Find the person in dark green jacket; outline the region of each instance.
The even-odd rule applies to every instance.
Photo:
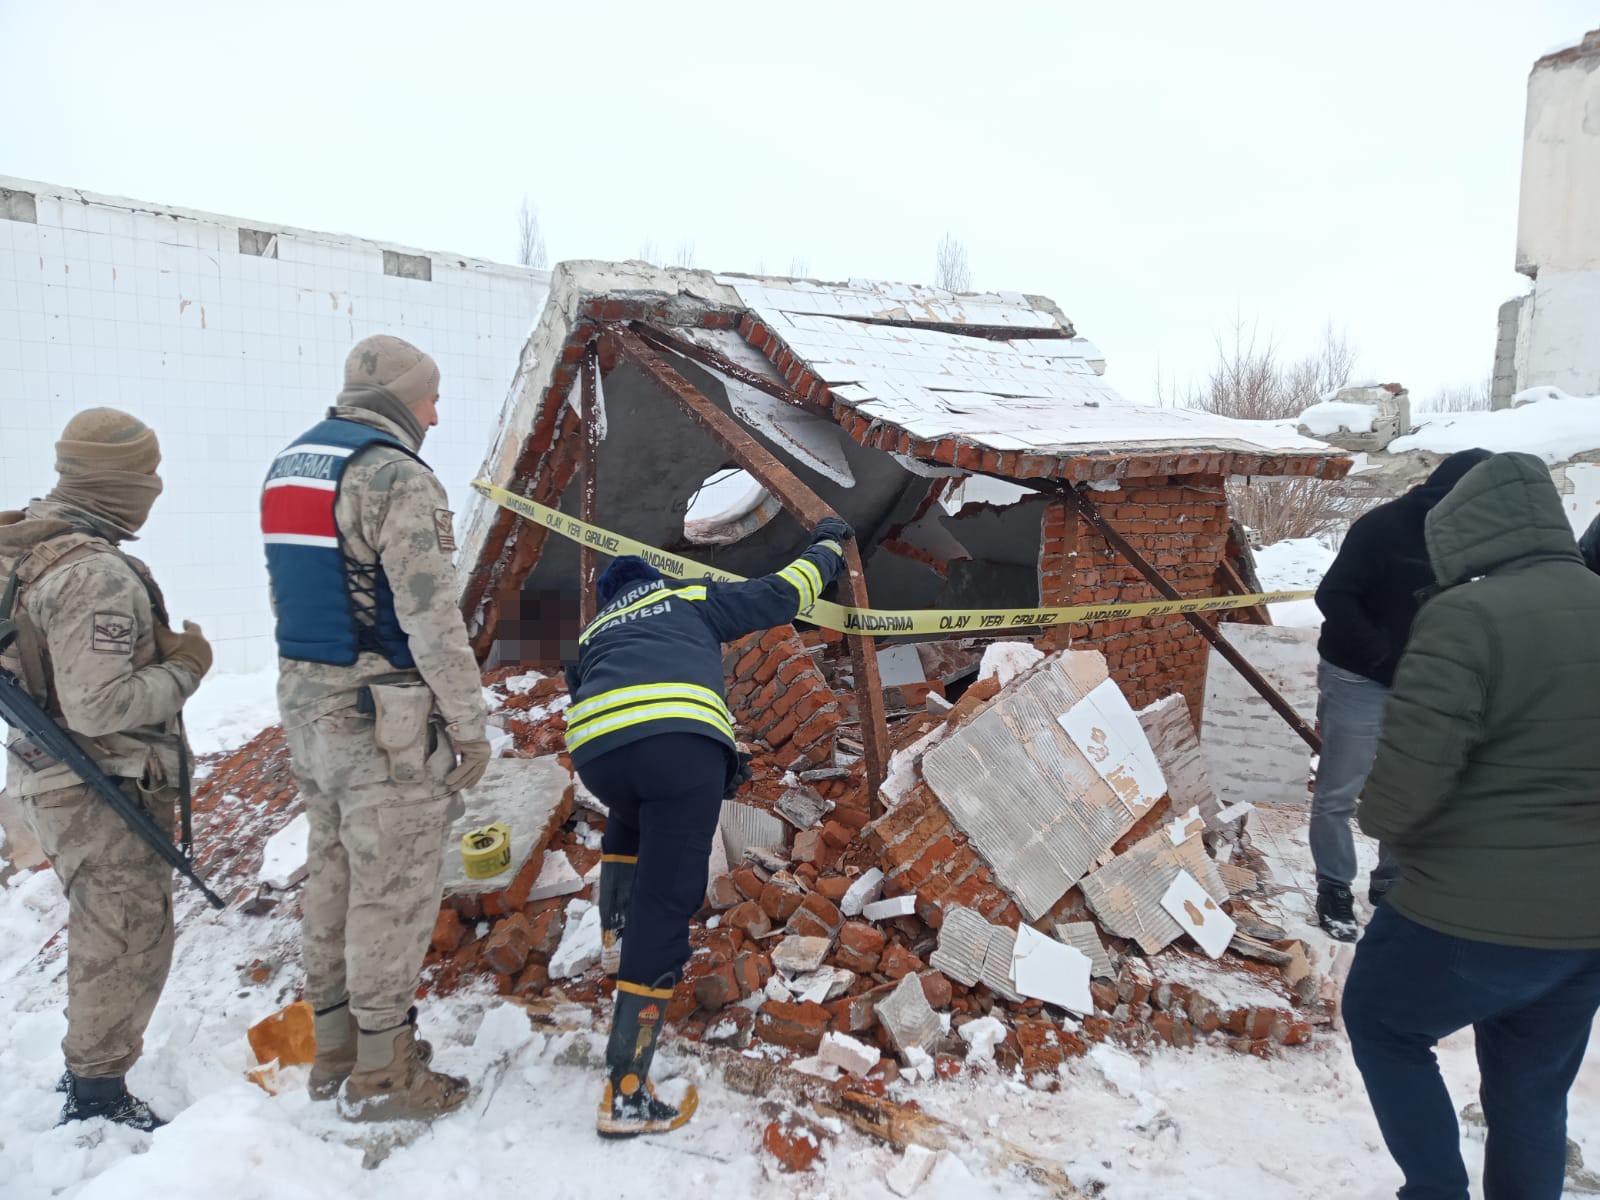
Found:
[[[1394,851],[1400,875],[1359,943],[1343,1000],[1345,1024],[1386,1144],[1405,1175],[1402,1198],[1467,1200],[1468,1188],[1455,1112],[1432,1052],[1439,1039],[1473,1025],[1481,1071],[1480,1096],[1489,1127],[1483,1193],[1491,1200],[1556,1200],[1564,1186],[1566,1098],[1584,1055],[1600,1000],[1600,578],[1586,569],[1545,464],[1529,454],[1497,454],[1469,472],[1426,519],[1427,544],[1440,592],[1422,607],[1396,676],[1378,754],[1357,813],[1360,827]]]

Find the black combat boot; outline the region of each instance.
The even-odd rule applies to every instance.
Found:
[[[1359,927],[1354,914],[1352,893],[1347,885],[1319,888],[1316,911],[1319,925],[1327,935],[1338,941],[1352,943],[1358,940]]]
[[[155,1115],[147,1103],[127,1093],[123,1076],[103,1077],[78,1077],[68,1072],[66,1076],[66,1098],[58,1124],[101,1118],[144,1132],[152,1132],[168,1123]]]
[[[697,1092],[691,1084],[680,1103],[675,1106],[658,1098],[648,1078],[665,1011],[673,992],[670,975],[651,988],[625,982],[618,983],[612,1026],[606,1052],[608,1077],[598,1112],[597,1130],[603,1138],[623,1138],[674,1130],[688,1122],[698,1107]]]
[[[621,943],[632,893],[637,856],[604,854],[601,861],[598,891],[602,944],[601,961],[603,972],[615,981],[620,970]]]

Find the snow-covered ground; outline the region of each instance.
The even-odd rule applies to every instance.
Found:
[[[702,1060],[665,1050],[666,1065],[696,1080],[701,1113],[678,1135],[605,1144],[592,1134],[603,1034],[594,1028],[556,1034],[534,1032],[521,1010],[481,992],[422,1003],[422,1020],[445,1068],[489,1083],[466,1110],[442,1120],[368,1171],[356,1130],[304,1096],[302,1070],[286,1072],[287,1089],[271,1097],[242,1077],[252,1062],[244,1030],[294,997],[299,973],[295,926],[287,916],[201,912],[187,893],[173,974],[129,1083],[174,1122],[151,1137],[101,1125],[55,1129],[66,966],[59,943],[42,950],[65,923],[65,902],[47,870],[0,884],[0,1193],[8,1200],[68,1198],[437,1200],[442,1195],[536,1195],[556,1198],[737,1196],[886,1200],[894,1153],[852,1132],[839,1132],[810,1175],[776,1175],[760,1145],[761,1104],[730,1090]],[[902,1093],[966,1135],[916,1194],[929,1200],[1046,1196],[1041,1185],[993,1169],[988,1152],[998,1137],[1063,1164],[1080,1187],[1102,1186],[1109,1200],[1233,1200],[1317,1196],[1326,1200],[1380,1200],[1398,1186],[1342,1035],[1323,1031],[1316,1046],[1264,1061],[1218,1049],[1162,1050],[1143,1060],[1108,1046],[1063,1068],[1057,1093],[1038,1090],[988,1067],[939,1084],[900,1085]],[[1310,925],[1312,883],[1303,812],[1283,808],[1256,814],[1253,832],[1284,889],[1275,916],[1327,966],[1332,948]],[[191,735],[200,746],[234,745],[273,719],[270,675],[209,680],[190,712]],[[1258,566],[1267,587],[1313,587],[1332,554],[1316,543],[1288,543],[1263,551]],[[1591,1160],[1600,1159],[1600,1042],[1597,1037],[1573,1093],[1570,1131]],[[1439,1048],[1444,1071],[1459,1106],[1473,1098],[1477,1074],[1469,1033]],[[1481,1134],[1466,1132],[1462,1144],[1474,1174],[1481,1165]],[[251,982],[248,969],[259,960],[271,971],[266,983]],[[1364,866],[1374,856],[1363,838]]]
[[[1315,590],[1335,557],[1335,552],[1315,538],[1285,540],[1265,547],[1254,554],[1258,578],[1263,589],[1269,591]],[[1286,626],[1320,626],[1322,617],[1312,599],[1269,605],[1274,623]]]
[[[1497,452],[1517,451],[1536,455],[1549,464],[1567,461],[1584,452],[1600,449],[1600,396],[1576,397],[1552,387],[1538,387],[1518,393],[1514,398],[1515,408],[1492,411],[1416,414],[1420,425],[1414,434],[1396,439],[1388,447],[1390,454],[1421,450],[1447,454],[1480,446]]]

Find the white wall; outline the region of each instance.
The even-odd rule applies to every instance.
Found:
[[[1518,269],[1600,269],[1600,30],[1584,39],[1593,50],[1571,53],[1572,61],[1543,62],[1534,68],[1529,79],[1518,230]]]
[[[1260,805],[1300,805],[1308,803],[1309,747],[1215,649],[1210,649],[1201,739],[1211,777],[1223,804],[1248,802]],[[1317,627],[1259,626],[1227,622],[1218,629],[1279,692],[1309,725],[1317,721],[1316,646],[1320,631]]]
[[[18,507],[53,484],[53,443],[71,414],[98,404],[124,408],[152,425],[162,441],[166,490],[134,552],[150,561],[175,617],[199,620],[216,647],[220,670],[253,671],[274,661],[256,503],[266,464],[289,440],[320,419],[341,386],[343,359],[353,342],[379,331],[406,337],[436,357],[442,369],[440,422],[423,447],[423,456],[439,473],[459,514],[495,431],[505,394],[548,291],[549,273],[432,253],[432,282],[384,275],[382,244],[282,228],[276,260],[240,253],[237,227],[278,231],[281,227],[173,210],[2,178],[0,187],[35,192],[37,223],[0,218],[0,508]]]
[[[1518,391],[1545,384],[1579,396],[1600,394],[1600,269],[1562,270],[1543,267],[1525,304],[1527,312],[1527,345],[1519,361]],[[1600,211],[1600,183],[1590,198],[1595,209]],[[1600,142],[1594,149],[1600,157]]]

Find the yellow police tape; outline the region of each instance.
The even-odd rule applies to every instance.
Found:
[[[498,822],[468,832],[461,838],[461,852],[465,874],[472,879],[490,878],[507,870],[511,862],[511,831],[508,825]]]
[[[1045,607],[1026,609],[936,610],[888,610],[851,608],[821,600],[799,614],[812,624],[849,634],[875,636],[986,632],[1226,610],[1310,598],[1312,591],[1279,592],[1098,606]],[[556,533],[608,556],[631,555],[642,557],[666,575],[682,579],[708,578],[725,582],[745,582],[744,577],[720,571],[573,518],[550,507],[478,479],[471,486],[489,500]]]

